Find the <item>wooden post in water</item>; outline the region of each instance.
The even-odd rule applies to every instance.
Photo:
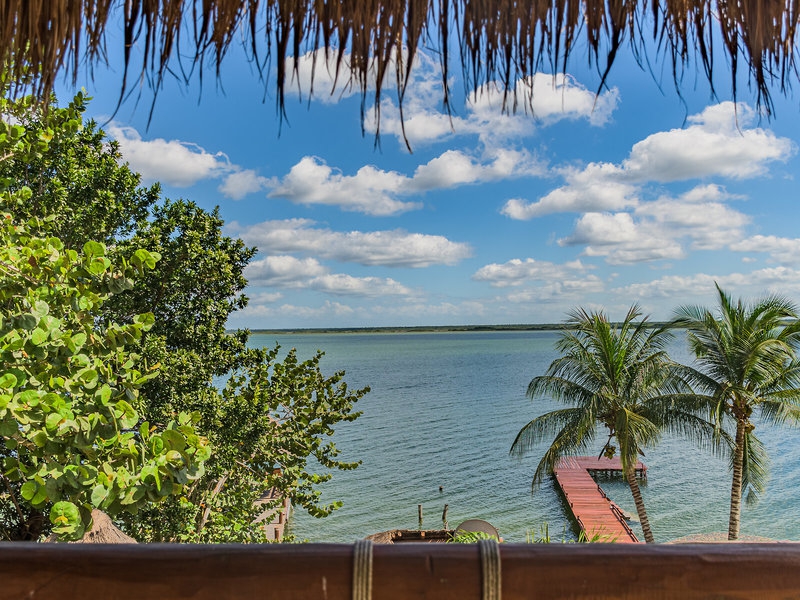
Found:
[[[423,524],[423,511],[422,504],[418,504],[418,520],[419,526],[417,527],[421,530],[422,530]]]
[[[447,530],[448,529],[447,518],[447,514],[449,505],[445,503],[442,515],[443,529]]]

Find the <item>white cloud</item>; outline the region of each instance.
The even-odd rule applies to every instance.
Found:
[[[500,149],[479,159],[458,150],[449,150],[425,164],[418,166],[412,177],[393,171],[384,171],[370,165],[360,168],[355,175],[347,175],[329,166],[321,158],[305,156],[278,182],[272,183],[273,188],[267,195],[273,198],[284,198],[296,203],[305,205],[318,204],[336,206],[349,211],[355,211],[377,216],[389,216],[421,208],[422,203],[402,201],[398,198],[406,195],[459,186],[525,176],[541,175],[546,171],[539,161],[526,150]]]
[[[315,278],[309,281],[309,287],[316,290],[335,295],[368,297],[370,298],[390,296],[407,296],[412,294],[412,290],[390,278],[364,277],[355,277],[345,274],[327,274]]]
[[[596,125],[606,123],[617,102],[617,91],[607,92],[598,97],[568,76],[539,74],[517,83],[518,96],[523,100],[532,91],[531,105],[522,102],[519,115],[502,114],[502,94],[495,84],[486,85],[465,106],[466,116],[453,118],[434,108],[441,99],[441,73],[438,62],[423,52],[417,54],[411,80],[404,97],[404,114],[405,134],[412,143],[438,141],[456,131],[458,135],[478,135],[480,142],[475,151],[449,150],[417,168],[413,175],[383,170],[371,165],[364,166],[354,174],[346,174],[317,157],[304,156],[285,176],[271,184],[268,196],[306,205],[321,204],[377,216],[388,216],[422,208],[422,203],[404,197],[429,191],[520,177],[543,176],[547,168],[530,150],[508,143],[532,134],[537,124],[546,124],[562,119],[586,119]],[[321,52],[305,54],[298,59],[298,71],[293,82],[306,91],[310,88],[312,66],[316,60],[314,76],[315,98],[328,102],[358,92],[346,82],[349,75],[349,55],[344,56],[337,91],[332,94],[336,58],[332,55],[327,60]],[[381,106],[381,131],[404,139],[398,107],[386,96]],[[246,180],[248,191],[266,182]],[[289,59],[286,67],[293,67],[293,59]]]
[[[244,227],[232,222],[226,230],[231,235],[239,236],[248,244],[257,246],[261,252],[271,254],[293,252],[341,262],[350,262],[370,266],[409,267],[416,268],[437,265],[453,265],[472,255],[472,249],[468,244],[451,241],[442,236],[406,232],[402,230],[363,232],[359,231],[341,232],[315,227],[313,221],[302,219],[290,219],[264,222]]]
[[[371,313],[384,319],[390,318],[394,321],[399,318],[406,319],[408,323],[419,324],[441,324],[441,319],[459,319],[456,323],[464,323],[465,319],[471,321],[491,313],[483,302],[474,300],[470,301],[429,303],[414,301],[406,302],[400,305],[380,306],[371,307]]]
[[[572,303],[584,303],[587,295],[604,291],[605,286],[601,279],[594,275],[586,275],[579,278],[549,281],[540,286],[523,290],[509,294],[506,298],[509,302],[516,304],[546,303],[553,304],[558,304],[565,308]]]
[[[457,114],[450,116],[435,108],[441,104],[441,72],[437,63],[424,55],[412,74],[412,82],[407,89],[404,101],[404,119],[402,124],[397,106],[389,99],[384,100],[381,107],[381,133],[394,134],[403,145],[403,123],[405,134],[412,146],[437,142],[452,136],[477,135],[484,147],[495,149],[507,146],[508,141],[533,134],[537,126],[548,125],[561,120],[587,119],[592,125],[603,125],[608,121],[618,102],[618,92],[615,88],[597,97],[569,75],[538,73],[516,83],[517,101],[515,112],[512,95],[508,96],[507,112],[503,113],[503,90],[497,82],[490,82],[468,96],[464,106],[463,117]]]
[[[280,300],[285,296],[280,292],[260,292],[252,293],[248,292],[249,305],[270,304],[274,303]]]
[[[250,194],[258,192],[265,189],[274,182],[270,179],[259,175],[255,170],[249,169],[232,172],[226,176],[223,182],[217,189],[225,196],[235,200],[239,200]]]
[[[319,158],[306,156],[300,162],[293,166],[288,174],[281,179],[279,184],[269,192],[268,196],[284,198],[299,204],[318,204],[338,206],[345,210],[357,211],[372,215],[392,215],[419,208],[421,204],[399,201],[392,197],[400,193],[409,180],[405,175],[392,171],[382,171],[370,165],[360,168],[354,176],[347,176],[329,166]]]
[[[118,142],[123,159],[129,163],[131,169],[141,174],[145,181],[158,181],[178,187],[188,187],[201,180],[217,178],[233,171],[236,167],[230,163],[227,156],[220,152],[212,154],[196,144],[181,141],[158,138],[151,140],[143,140],[140,134],[132,127],[125,127],[112,122],[106,129],[108,134]]]
[[[616,87],[597,96],[568,75],[539,73],[517,81],[515,85],[517,103],[515,112],[511,93],[507,112],[503,114],[503,90],[497,81],[489,82],[466,99],[463,116],[449,115],[435,108],[442,104],[442,75],[439,62],[426,51],[416,53],[409,84],[404,95],[404,118],[401,124],[399,107],[386,95],[381,103],[381,133],[395,135],[404,146],[403,131],[412,145],[439,141],[451,135],[478,135],[487,146],[504,147],[502,141],[532,134],[537,125],[547,125],[562,120],[585,119],[593,125],[605,125],[619,102],[619,94]],[[296,66],[293,56],[287,59],[286,67],[290,77],[290,86],[297,89],[301,96],[308,95],[313,83],[313,99],[323,103],[333,103],[359,93],[361,88],[350,80],[350,53],[344,53],[338,73],[336,67],[338,56],[334,51],[326,57],[323,49],[299,56]],[[373,66],[368,73],[367,86],[369,91],[374,90],[376,72]],[[385,75],[386,81],[393,81],[397,73],[392,60]]]
[[[598,212],[626,210],[637,206],[643,185],[648,182],[669,182],[716,177],[739,179],[764,175],[770,162],[787,160],[797,149],[790,139],[778,137],[770,131],[758,127],[746,128],[754,118],[753,110],[745,105],[723,102],[689,118],[690,125],[685,128],[655,133],[634,145],[628,157],[618,165],[610,163],[591,163],[580,170],[569,167],[558,170],[567,183],[531,203],[518,198],[508,201],[501,212],[511,218],[525,220],[557,212]],[[707,200],[717,186],[708,185],[697,189],[698,198],[686,197],[686,201]]]
[[[293,287],[302,287],[310,279],[327,273],[327,269],[314,258],[307,258],[301,259],[287,255],[275,255],[252,261],[246,268],[244,274],[251,285],[260,286]]]
[[[449,150],[417,168],[410,183],[409,189],[423,191],[451,188],[460,185],[492,181],[523,176],[537,176],[545,174],[545,169],[539,161],[528,152],[524,150],[503,149],[496,152],[483,164],[459,150]]]
[[[390,278],[366,277],[356,277],[341,273],[330,273],[328,268],[322,265],[314,258],[299,259],[289,255],[279,255],[262,258],[251,262],[245,270],[245,274],[251,286],[297,289],[310,289],[333,295],[343,295],[367,297],[396,296],[407,296],[412,294],[412,290]],[[273,302],[278,296],[268,302]]]
[[[718,283],[725,290],[734,292],[736,297],[759,297],[771,293],[778,293],[783,295],[800,293],[800,270],[784,267],[775,267],[744,273],[733,273],[722,275],[713,275],[701,273],[685,276],[666,276],[649,282],[632,284],[612,290],[616,294],[627,298],[642,299],[662,298],[678,299],[683,303],[695,303],[697,297],[706,298],[710,301],[714,290],[714,284]],[[689,297],[689,302],[683,301]]]
[[[262,304],[255,305],[249,305],[244,309],[234,314],[237,319],[270,318],[275,318],[290,327],[306,324],[310,321],[319,319],[323,323],[330,323],[331,318],[347,317],[352,315],[356,312],[352,307],[338,302],[325,301],[322,306],[315,307],[290,304],[286,303],[279,306],[270,306]]]
[[[580,84],[571,76],[560,73],[554,75],[539,72],[516,82],[517,109],[524,114],[529,114],[541,122],[547,124],[566,119],[572,120],[585,119],[595,126],[603,125],[608,122],[619,101],[619,91],[615,88],[597,95]],[[504,91],[496,81],[485,85],[475,94],[470,96],[469,109],[480,121],[497,123],[494,118],[502,106]],[[514,102],[511,97],[508,102]]]
[[[638,187],[620,180],[621,169],[609,163],[591,163],[581,170],[572,168],[561,169],[561,173],[567,181],[567,185],[558,188],[549,193],[536,202],[529,203],[522,199],[513,199],[508,201],[501,210],[502,214],[517,220],[526,220],[557,212],[595,212],[621,210],[635,206],[638,202]]]
[[[633,217],[628,213],[617,213],[613,214],[592,212],[585,214],[579,218],[572,236],[558,241],[562,245],[572,245],[587,244],[598,245],[621,244],[633,241],[637,239],[636,227],[633,221]]]
[[[685,245],[697,250],[711,250],[724,248],[733,239],[740,239],[744,228],[750,221],[750,217],[718,201],[730,197],[721,187],[704,185],[690,191],[677,198],[662,197],[654,201],[640,203],[632,212],[604,213],[590,212],[580,216],[571,235],[557,241],[560,246],[584,245],[585,256],[603,256],[609,264],[626,264],[647,261],[684,258],[687,254]]]
[[[757,235],[731,244],[730,249],[736,252],[749,252],[768,253],[771,260],[785,265],[800,264],[800,238],[786,238],[775,236]]]
[[[719,249],[728,245],[731,239],[738,239],[742,237],[744,227],[752,221],[750,217],[720,202],[712,201],[701,202],[696,199],[690,201],[662,198],[656,201],[643,204],[635,210],[636,217],[645,218],[649,221],[649,235],[653,235],[658,231],[672,239],[684,237],[690,240],[692,249],[709,250]]]
[[[745,197],[728,193],[722,186],[715,184],[700,184],[679,196],[680,200],[686,203],[719,202],[731,199],[741,200]]]
[[[495,287],[518,286],[533,281],[542,281],[565,280],[575,278],[580,274],[581,278],[587,269],[579,260],[560,265],[545,261],[538,261],[532,258],[525,259],[513,259],[501,264],[493,263],[483,266],[473,274],[472,279],[476,281],[484,281]]]
[[[785,161],[795,150],[794,144],[788,138],[778,138],[770,131],[759,128],[746,128],[754,119],[754,111],[742,103],[723,102],[706,108],[702,113],[689,117],[690,126],[683,129],[676,129],[651,135],[634,145],[628,158],[623,163],[623,168],[627,175],[633,179],[665,182],[717,176],[740,179],[765,174],[767,162],[778,160]]]

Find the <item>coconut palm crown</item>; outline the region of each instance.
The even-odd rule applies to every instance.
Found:
[[[642,314],[635,304],[620,324],[612,324],[603,312],[574,311],[567,322],[568,330],[562,334],[555,347],[562,355],[551,363],[545,375],[532,378],[526,393],[533,400],[551,398],[568,406],[536,417],[521,429],[511,447],[511,455],[522,456],[542,442],[551,442],[539,463],[533,478],[534,489],[550,474],[561,457],[595,451],[595,437],[604,427],[607,437],[599,454],[609,456],[619,455],[627,483],[631,490],[646,541],[654,542],[653,536],[635,473],[636,464],[644,448],[654,445],[660,438],[662,431],[674,431],[713,444],[715,437],[712,424],[683,408],[674,398],[683,398],[688,388],[677,372],[677,365],[666,355],[665,346],[673,337],[667,328],[651,326],[646,317],[636,321]]]
[[[695,364],[684,372],[684,376],[695,390],[694,400],[698,410],[706,411],[720,432],[725,426],[735,430],[731,459],[732,479],[728,538],[735,541],[739,535],[742,497],[753,502],[764,488],[768,470],[768,456],[754,432],[756,424],[752,419],[755,412],[763,423],[778,425],[800,425],[800,366],[796,354],[800,338],[800,325],[797,307],[785,297],[772,295],[748,305],[740,299],[735,301],[717,285],[718,307],[713,311],[704,307],[688,306],[678,308],[673,324],[686,329],[690,347],[696,358]]]

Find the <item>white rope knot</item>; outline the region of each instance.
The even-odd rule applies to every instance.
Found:
[[[499,549],[499,545],[496,539],[483,539],[478,541],[481,565],[482,592],[481,596],[482,600],[501,600],[501,562]]]
[[[373,543],[369,540],[359,540],[354,543],[353,575],[352,600],[371,600],[372,588],[372,553]]]

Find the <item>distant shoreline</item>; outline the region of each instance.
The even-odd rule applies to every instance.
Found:
[[[294,328],[272,329],[250,329],[250,334],[275,334],[288,335],[323,334],[384,333],[388,334],[407,333],[448,333],[473,332],[546,331],[570,329],[569,325],[561,323],[553,324],[520,324],[498,325],[465,325],[443,326],[421,326],[367,327],[323,328]],[[664,324],[660,322],[654,322],[649,325],[654,328]]]
[[[507,331],[535,331],[556,330],[565,328],[564,324],[512,324],[510,325],[465,325],[443,326],[405,326],[371,327],[319,328],[254,329],[250,330],[251,334],[318,334],[381,333],[436,333],[459,332],[484,332]]]
[[[516,324],[494,325],[454,325],[432,326],[404,326],[321,328],[290,328],[268,329],[249,329],[251,334],[293,335],[316,334],[350,334],[359,333],[363,334],[380,333],[390,334],[407,333],[446,333],[483,332],[548,331],[570,329],[570,325],[563,323],[550,323],[548,324]],[[656,327],[666,324],[662,322],[650,322],[649,327]],[[232,333],[236,330],[228,330],[228,333]]]

